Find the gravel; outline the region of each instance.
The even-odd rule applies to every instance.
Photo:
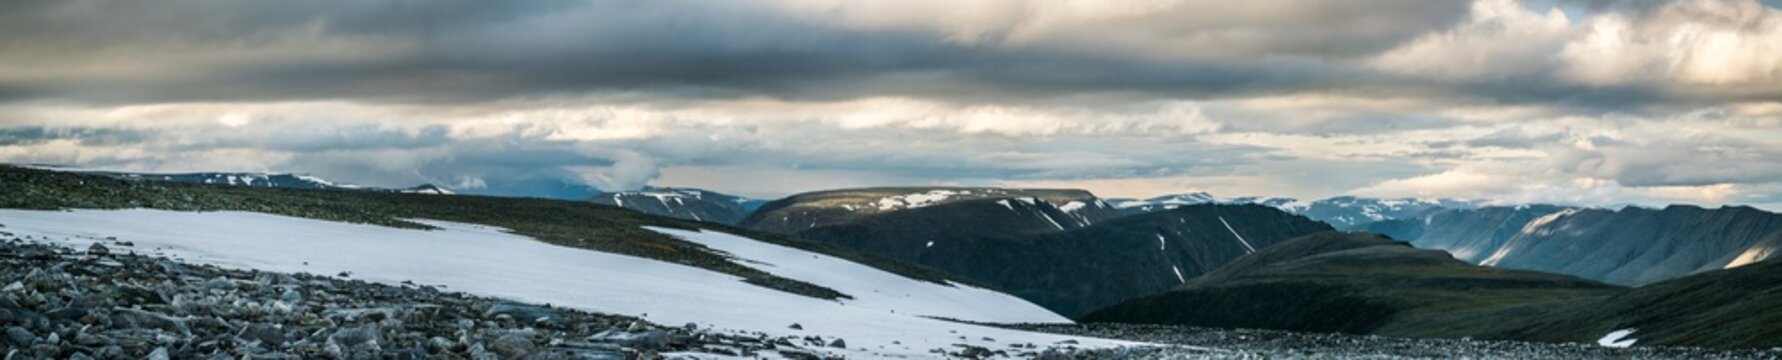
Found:
[[[314,275],[230,270],[138,255],[128,243],[116,241],[79,250],[23,241],[0,234],[0,351],[0,359],[187,359],[191,358],[292,359],[321,358],[354,359],[482,359],[505,358],[568,359],[645,359],[703,354],[738,356],[776,355],[791,358],[823,358],[818,350],[841,339],[782,337],[701,329],[694,325],[664,326],[635,318],[463,295],[420,285],[393,286]]]
[[[1550,343],[1461,339],[1417,339],[1362,335],[1243,329],[1221,329],[1158,325],[1104,324],[1077,325],[1011,325],[1006,327],[1027,330],[1177,345],[1177,347],[1158,347],[1085,350],[1055,354],[1061,358],[1175,359],[1186,358],[1243,359],[1345,358],[1368,359],[1444,359],[1459,358],[1492,359],[1573,359],[1596,358],[1642,359],[1712,358],[1717,359],[1767,359],[1782,358],[1782,349],[1714,349],[1679,347],[1652,347],[1610,348],[1580,343]]]

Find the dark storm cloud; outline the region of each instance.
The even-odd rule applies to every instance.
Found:
[[[55,69],[62,62],[87,63],[104,71],[82,68],[26,78],[0,79],[0,100],[25,98],[109,102],[323,99],[328,98],[414,102],[455,102],[583,92],[640,90],[681,95],[782,97],[824,99],[888,95],[1005,99],[1086,92],[1118,92],[1171,97],[1218,97],[1319,90],[1388,91],[1390,84],[1375,84],[1367,75],[1328,63],[1376,53],[1418,35],[1447,26],[1465,15],[1464,2],[1377,0],[1230,8],[1228,16],[1213,16],[1187,4],[1130,20],[1138,30],[1106,33],[1106,37],[1209,37],[1243,35],[1227,43],[1251,48],[1211,47],[1185,51],[1206,54],[1195,58],[1151,57],[1080,48],[1076,42],[1026,46],[948,42],[932,31],[860,30],[774,12],[768,4],[670,1],[339,1],[247,3],[215,0],[140,2],[26,0],[12,3],[0,17],[0,61]]]
[[[140,142],[153,134],[135,130],[107,128],[72,127],[20,126],[12,127],[0,128],[0,146],[30,145],[59,140],[72,140],[83,146],[100,146]]]

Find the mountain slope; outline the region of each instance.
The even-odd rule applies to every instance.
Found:
[[[760,203],[756,200],[698,189],[670,188],[647,188],[637,191],[613,192],[594,195],[587,200],[599,204],[621,207],[651,214],[667,216],[689,220],[710,222],[731,225],[737,224],[752,211],[748,206]]]
[[[1453,209],[1434,212],[1422,216],[1371,223],[1363,226],[1360,230],[1383,234],[1398,240],[1407,241],[1420,248],[1443,250],[1448,252],[1457,259],[1471,263],[1477,263],[1488,257],[1498,248],[1521,232],[1530,221],[1572,208],[1550,205],[1526,205],[1522,206],[1490,206],[1473,209]]]
[[[852,222],[820,226],[795,233],[801,238],[915,263],[971,279],[1032,301],[1062,314],[1071,315],[1130,298],[1166,290],[1239,256],[1289,238],[1330,229],[1327,225],[1260,205],[1194,205],[1167,211],[1116,218],[1078,228],[1055,222],[1059,211],[1044,200],[977,199],[856,217]]]
[[[1090,322],[1159,323],[1201,326],[1256,328],[1303,331],[1365,333],[1394,335],[1415,334],[1423,329],[1403,326],[1399,322],[1448,312],[1520,304],[1561,302],[1613,294],[1617,287],[1565,276],[1476,266],[1457,261],[1440,251],[1422,250],[1374,234],[1326,232],[1297,238],[1243,257],[1191,281],[1176,290],[1129,301],[1095,311],[1079,319]]]
[[[1617,330],[1632,329],[1632,334],[1626,337],[1641,345],[1676,345],[1767,348],[1782,346],[1782,307],[1782,261],[1766,261],[1725,270],[1708,272],[1640,287],[1569,312],[1562,320],[1552,320],[1525,331],[1525,336],[1539,339],[1589,341]]]
[[[1748,207],[1731,206],[1714,209],[1678,205],[1662,209],[1628,208],[1622,210],[1561,208],[1549,206],[1506,208],[1484,208],[1477,211],[1448,211],[1429,217],[1420,235],[1410,240],[1419,247],[1451,251],[1463,260],[1491,266],[1566,274],[1618,284],[1643,284],[1770,258],[1775,245],[1767,242],[1782,234],[1782,216]]]
[[[743,227],[776,233],[791,234],[823,226],[850,223],[862,218],[883,214],[972,200],[1007,199],[1032,205],[1053,208],[1045,211],[1052,214],[1050,221],[1059,223],[1060,227],[1073,228],[1120,216],[1119,212],[1087,191],[1077,190],[929,187],[901,187],[834,190],[799,194],[765,204],[740,223]]]

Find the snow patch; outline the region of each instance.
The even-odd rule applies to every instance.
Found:
[[[1723,267],[1723,269],[1729,269],[1754,263],[1770,258],[1774,253],[1776,249],[1760,246],[1755,246],[1748,249]]]
[[[472,294],[564,306],[607,313],[648,316],[651,321],[666,324],[694,323],[726,331],[766,333],[771,336],[841,336],[851,345],[849,349],[824,349],[838,355],[861,358],[934,357],[925,351],[963,342],[957,338],[996,338],[999,344],[1022,342],[1049,344],[1075,339],[1081,348],[1133,345],[1127,342],[1026,332],[936,320],[922,316],[939,316],[986,322],[1070,322],[1065,318],[1009,295],[958,284],[942,285],[909,279],[836,258],[717,232],[652,229],[731,254],[757,269],[828,287],[855,297],[850,300],[822,300],[751,285],[736,276],[656,260],[556,246],[492,227],[418,219],[441,230],[429,231],[343,223],[246,212],[182,212],[137,209],[57,211],[0,210],[8,231],[83,248],[108,236],[135,243],[139,251],[231,268],[328,274],[351,271],[357,279],[392,284],[408,280]],[[803,324],[803,331],[786,328],[791,323]]]
[[[1623,329],[1612,331],[1596,341],[1601,346],[1607,347],[1622,348],[1629,347],[1635,343],[1637,339],[1627,338],[1634,333],[1635,329]]]
[[[949,199],[957,195],[969,195],[970,191],[936,190],[932,190],[927,192],[906,194],[886,197],[877,200],[875,204],[879,210],[883,211],[918,208],[934,205]]]

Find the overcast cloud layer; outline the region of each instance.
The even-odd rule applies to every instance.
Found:
[[[1752,205],[1782,211],[1782,8],[1775,1],[1353,0],[1307,2],[1179,0],[1104,1],[774,0],[732,1],[303,1],[299,2],[19,0],[0,10],[0,161],[139,171],[292,171],[366,185],[394,186],[430,182],[473,193],[569,197],[650,185],[694,186],[761,197],[849,186],[930,184],[1081,187],[1106,196],[1141,196],[1188,191],[1309,198],[1340,195],[1490,198],[1506,203]]]

